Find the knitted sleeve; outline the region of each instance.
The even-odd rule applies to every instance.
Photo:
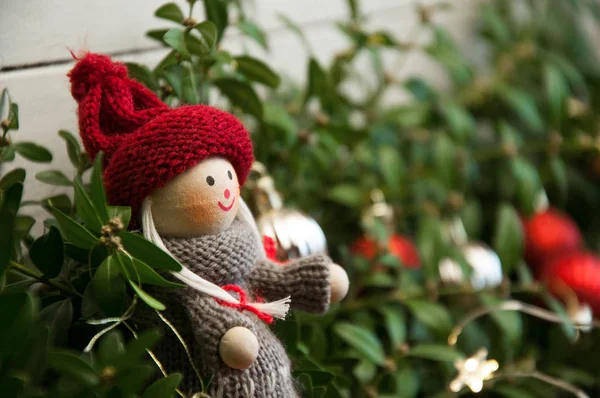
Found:
[[[330,276],[329,265],[331,261],[327,256],[315,255],[292,261],[284,265],[274,263],[268,260],[264,260],[258,263],[249,276],[249,288],[265,299],[271,301],[280,299],[287,296],[291,296],[291,308],[314,313],[323,313],[327,311],[330,301]]]
[[[188,315],[190,326],[193,331],[195,342],[199,347],[203,366],[206,374],[211,374],[218,371],[219,367],[225,366],[221,360],[218,352],[220,340],[227,331],[232,328],[238,326],[245,327],[256,333],[253,325],[251,319],[236,310],[220,304],[213,298],[200,293],[191,291],[187,294],[183,295],[183,304]]]

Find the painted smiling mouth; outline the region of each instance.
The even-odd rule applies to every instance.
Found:
[[[221,209],[226,212],[230,210],[233,206],[235,202],[235,196],[229,206],[227,206],[223,205],[219,200],[218,204]]]

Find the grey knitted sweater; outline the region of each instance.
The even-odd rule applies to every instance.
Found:
[[[291,374],[291,365],[284,348],[265,322],[249,311],[243,311],[220,304],[213,298],[189,288],[172,290],[154,289],[152,293],[168,305],[163,314],[181,334],[203,379],[211,380],[209,394],[215,398],[285,398],[298,396]],[[249,295],[257,293],[263,298],[270,301],[292,296],[291,308],[322,314],[328,309],[330,293],[329,258],[325,256],[312,256],[283,265],[259,259],[258,244],[249,226],[237,219],[226,232],[215,235],[210,235],[194,238],[163,238],[164,243],[172,254],[183,264],[201,277],[218,285],[236,284],[245,289]],[[137,319],[141,327],[162,327],[164,336],[154,352],[168,372],[181,372],[184,376],[181,388],[188,396],[201,391],[200,383],[189,362],[181,344],[172,331],[163,324],[155,313],[143,308]],[[251,330],[257,337],[259,344],[258,357],[250,368],[242,371],[230,368],[222,362],[218,353],[220,339],[227,331],[236,326],[242,326]]]

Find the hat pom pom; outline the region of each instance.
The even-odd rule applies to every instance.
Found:
[[[86,95],[92,86],[102,84],[110,77],[115,77],[123,79],[127,78],[127,67],[123,64],[112,61],[109,57],[104,55],[91,53],[85,53],[80,59],[73,55],[78,62],[69,74],[71,85],[71,91],[73,96],[77,101],[81,101]]]

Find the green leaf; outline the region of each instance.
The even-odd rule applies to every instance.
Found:
[[[3,163],[10,162],[14,160],[15,158],[15,150],[14,145],[9,145],[0,149],[0,162]]]
[[[524,236],[521,219],[514,207],[508,204],[502,204],[498,212],[496,222],[496,227],[493,242],[493,246],[501,261],[504,274],[508,274],[515,269],[518,264],[522,259],[524,247]]]
[[[62,236],[69,242],[76,246],[84,249],[88,249],[99,242],[97,238],[93,235],[83,226],[70,217],[66,215],[55,207],[51,207],[52,212],[59,224]]]
[[[9,108],[9,112],[8,119],[10,121],[9,128],[11,130],[18,130],[19,128],[19,112],[18,105],[15,103],[11,103]]]
[[[409,79],[402,85],[420,102],[427,102],[432,100],[436,96],[436,92],[431,86],[428,82],[421,78],[414,77]]]
[[[146,32],[146,36],[159,42],[164,45],[165,44],[163,38],[168,29],[153,29],[155,30],[150,30]],[[130,65],[127,62],[126,65]]]
[[[420,217],[417,233],[417,238],[416,242],[423,266],[426,278],[430,280],[435,280],[439,278],[439,272],[438,267],[439,263],[442,258],[442,242],[441,225],[438,217],[427,216],[429,217]]]
[[[85,226],[95,233],[99,233],[103,224],[86,191],[80,178],[79,177],[75,179],[75,203],[78,216],[81,218]]]
[[[350,16],[353,21],[359,21],[360,19],[360,9],[359,5],[358,0],[347,0],[348,7],[350,11]]]
[[[133,281],[129,280],[129,283],[136,293],[146,304],[155,309],[161,311],[166,309],[165,305],[147,293],[134,283]]]
[[[100,308],[109,316],[118,316],[122,314],[125,296],[125,279],[120,275],[119,268],[119,264],[116,255],[111,255],[105,259],[96,271],[91,283],[96,300]]]
[[[101,364],[105,366],[109,365],[113,365],[115,360],[120,356],[125,353],[125,346],[121,332],[116,330],[112,330],[103,337],[100,340],[98,348],[98,358]]]
[[[123,232],[119,235],[126,250],[134,257],[155,269],[161,269],[173,271],[177,271],[181,270],[181,264],[173,257],[143,237],[129,232]]]
[[[5,117],[4,112],[7,104],[10,104],[10,98],[9,93],[7,88],[4,88],[0,94],[0,119],[4,119]]]
[[[507,23],[498,13],[497,8],[487,5],[482,8],[481,16],[484,24],[483,30],[491,35],[497,42],[501,44],[505,44],[509,42],[510,38],[510,30]]]
[[[503,385],[494,385],[492,390],[496,393],[505,398],[536,398],[536,395],[534,395],[528,391],[523,387],[523,388],[517,386]]]
[[[457,168],[456,153],[457,147],[447,134],[438,134],[434,140],[434,159],[437,171],[437,172],[444,182],[449,187],[453,187],[454,185]]]
[[[3,200],[0,209],[0,225],[2,226],[0,229],[0,276],[2,276],[9,264],[14,243],[15,223],[16,218],[19,208],[22,196],[23,186],[20,182],[15,182],[4,191]]]
[[[159,18],[169,20],[177,23],[181,23],[184,19],[183,13],[179,7],[176,3],[168,3],[163,5],[156,10],[154,15]]]
[[[311,58],[309,62],[308,71],[308,86],[305,101],[306,103],[315,94],[319,99],[323,108],[327,107],[330,102],[331,88],[330,88],[327,75],[324,69],[320,65],[316,59]]]
[[[286,134],[286,142],[291,144],[299,129],[296,119],[291,116],[282,106],[267,101],[264,105],[264,113],[263,118],[265,123],[278,128]]]
[[[242,33],[244,35],[251,38],[257,42],[261,46],[266,50],[268,50],[267,38],[265,32],[256,24],[250,21],[242,21],[238,22],[237,27]]]
[[[382,146],[379,150],[379,169],[389,190],[395,195],[399,195],[402,187],[402,179],[405,173],[405,166],[399,153],[396,149],[388,146]]]
[[[146,86],[151,90],[155,92],[159,90],[159,85],[158,81],[152,72],[147,66],[135,63],[130,63],[124,63],[127,67],[129,77],[130,77]],[[160,40],[162,43],[162,38],[167,31],[162,31],[162,35],[160,36]]]
[[[577,337],[577,332],[573,324],[571,317],[563,304],[549,294],[547,293],[542,295],[542,298],[548,307],[562,320],[561,327],[566,335],[572,342],[576,341]]]
[[[51,213],[52,211],[51,207],[54,207],[66,214],[71,213],[73,206],[69,197],[65,194],[62,194],[54,196],[42,200],[42,205],[45,209]]]
[[[181,101],[186,101],[183,97],[183,89],[182,76],[183,66],[178,64],[167,66],[162,72],[164,77],[167,81],[177,98]]]
[[[200,103],[198,86],[197,82],[196,75],[193,70],[191,64],[186,63],[182,70],[182,97],[185,103],[194,105]]]
[[[61,374],[69,376],[88,386],[92,386],[96,385],[100,382],[100,378],[91,365],[75,353],[66,350],[62,351],[53,351],[49,352],[47,358],[49,367]]]
[[[411,356],[445,362],[453,362],[459,359],[464,358],[464,355],[456,350],[456,349],[447,345],[435,344],[417,344],[410,350],[409,355]]]
[[[463,142],[469,138],[475,130],[475,120],[471,114],[462,106],[450,99],[441,99],[439,105],[441,113],[445,118],[451,133],[456,140]]]
[[[101,152],[96,155],[93,166],[90,184],[90,198],[92,203],[97,211],[102,223],[105,223],[109,220],[108,215],[106,195],[102,179],[103,167],[103,155]]]
[[[52,161],[52,154],[45,148],[35,143],[31,142],[18,142],[13,145],[15,151],[23,157],[29,160],[36,162],[46,163]]]
[[[269,87],[274,88],[278,87],[280,80],[279,75],[263,62],[255,58],[248,56],[240,56],[233,58],[237,65],[237,71],[244,75],[247,79],[267,85]]]
[[[467,200],[464,205],[461,211],[461,219],[464,225],[465,230],[469,238],[476,241],[480,237],[482,225],[482,208],[481,203],[477,200]]]
[[[364,194],[363,190],[359,187],[354,185],[348,184],[339,184],[334,187],[327,192],[327,197],[334,202],[342,204],[350,207],[357,208],[361,206],[363,202]]]
[[[542,132],[544,125],[534,98],[531,94],[523,90],[503,85],[498,88],[498,93],[500,97],[506,104],[510,108],[515,112],[527,126],[528,128],[537,133]]]
[[[394,348],[398,348],[405,342],[406,338],[406,321],[404,315],[402,311],[396,308],[392,307],[383,307],[378,310],[383,316],[385,325],[390,339]]]
[[[586,84],[587,84],[582,70],[571,61],[566,54],[549,51],[545,51],[538,47],[537,49],[544,58],[551,62],[559,68],[572,87],[576,90],[580,90],[585,89]]]
[[[170,288],[185,287],[185,285],[168,281],[147,265],[138,259],[134,258],[130,258],[126,255],[119,252],[117,256],[120,263],[123,268],[128,279],[139,284],[147,284]]]
[[[27,336],[33,328],[33,322],[37,317],[39,301],[35,299],[29,294],[22,291],[17,292],[19,293],[8,295],[0,295],[0,312],[2,319],[0,323],[0,358],[4,358],[9,355],[16,353],[23,348],[27,341],[23,336]]]
[[[138,365],[123,372],[123,371],[117,373],[116,380],[119,390],[124,397],[135,396],[137,397],[136,393],[148,384],[150,378],[156,374],[156,369],[153,365],[147,364]]]
[[[228,16],[227,7],[225,3],[220,0],[203,0],[205,10],[205,14],[208,20],[213,22],[216,26],[218,31],[217,42],[221,40],[224,32],[228,24]]]
[[[408,398],[413,398],[417,396],[419,391],[419,375],[413,366],[406,360],[399,365],[397,370],[394,372],[393,377],[395,384],[395,392],[397,397]]]
[[[520,343],[523,331],[522,328],[522,321],[521,316],[518,312],[510,311],[492,311],[490,316],[502,331],[502,335],[509,341],[512,346],[516,348],[519,343]],[[480,298],[486,307],[493,308],[502,303],[504,301],[489,294],[481,293]]]
[[[418,320],[432,330],[441,335],[447,336],[452,328],[452,319],[447,309],[440,304],[417,300],[410,300],[405,302],[405,303],[414,316]]]
[[[26,175],[25,169],[21,168],[17,168],[5,174],[0,180],[0,191],[3,191],[7,189],[15,183],[23,183],[25,179]]]
[[[155,382],[147,388],[141,398],[173,398],[176,394],[175,390],[178,386],[182,379],[182,375],[178,373],[174,373],[164,378],[162,378]]]
[[[559,68],[551,64],[546,64],[544,67],[544,77],[546,93],[547,94],[551,117],[556,128],[558,128],[563,115],[564,104],[569,94],[569,88],[567,82]]]
[[[345,322],[339,322],[334,327],[334,332],[343,340],[360,353],[362,357],[378,365],[383,365],[385,361],[385,353],[380,341],[374,333],[360,326]]]
[[[213,22],[209,21],[204,21],[194,26],[194,29],[199,32],[201,36],[200,43],[200,55],[208,55],[215,48],[217,41],[218,31],[216,26]]]
[[[260,119],[262,118],[263,112],[263,105],[255,91],[249,84],[230,78],[221,78],[214,81],[214,84],[221,92],[225,96],[230,100],[232,104],[239,107],[246,112]]]
[[[138,338],[130,340],[126,347],[125,352],[115,362],[115,367],[120,371],[135,366],[140,359],[147,355],[147,349],[150,349],[153,345],[157,343],[161,335],[158,330],[147,330],[138,335]]]
[[[78,141],[73,134],[68,131],[64,130],[60,130],[58,133],[60,137],[64,139],[66,143],[68,156],[73,166],[77,168],[81,168],[81,147]]]
[[[46,278],[51,279],[57,277],[61,272],[64,260],[64,247],[62,238],[57,228],[53,227],[50,227],[49,231],[34,241],[29,250],[31,260],[36,267],[43,273]]]
[[[42,310],[39,315],[42,322],[49,330],[49,340],[53,346],[57,346],[66,345],[69,331],[73,317],[73,307],[71,299],[66,299],[52,304]]]
[[[184,31],[178,28],[174,28],[167,31],[163,37],[163,41],[170,47],[178,52],[185,58],[189,58],[189,53],[186,47],[186,44]]]
[[[60,170],[47,170],[38,173],[34,176],[37,180],[47,184],[59,186],[71,186],[72,184],[71,180]]]
[[[519,158],[512,159],[510,165],[512,173],[517,183],[517,194],[520,205],[520,210],[527,216],[533,214],[537,196],[539,193],[542,187],[538,171],[532,163],[524,158],[518,157]]]
[[[30,216],[21,215],[17,215],[15,222],[15,229],[18,234],[17,234],[20,238],[24,237],[28,234],[35,223],[35,219]]]
[[[159,73],[161,72],[166,68],[173,65],[177,65],[179,62],[180,57],[178,52],[174,50],[172,50],[162,59],[154,69],[154,73],[160,74]]]
[[[111,219],[115,218],[120,217],[126,229],[129,224],[131,217],[131,208],[124,206],[108,206],[108,218]]]
[[[558,156],[554,156],[549,159],[549,164],[550,174],[553,182],[559,194],[562,199],[566,199],[568,194],[569,182],[567,167],[565,161]]]

